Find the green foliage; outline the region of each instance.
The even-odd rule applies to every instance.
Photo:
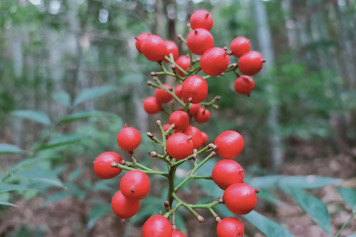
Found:
[[[346,188],[342,187],[338,187],[337,190],[338,191],[340,195],[348,206],[349,206],[351,210],[355,210],[353,209],[356,208],[356,190],[354,189]]]
[[[23,110],[17,110],[12,112],[12,115],[19,118],[24,119],[30,120],[34,122],[40,123],[46,125],[52,124],[47,114],[42,111]]]
[[[0,154],[17,154],[25,152],[20,148],[14,145],[10,144],[0,144]]]

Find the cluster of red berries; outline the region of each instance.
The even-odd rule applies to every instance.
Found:
[[[214,102],[221,97],[216,97],[210,102],[204,102],[208,95],[208,85],[206,78],[213,76],[218,76],[230,71],[235,72],[238,76],[235,82],[235,89],[238,93],[249,95],[256,85],[251,77],[256,74],[262,69],[264,61],[261,54],[255,51],[250,51],[250,41],[244,37],[237,37],[231,43],[229,52],[226,48],[214,47],[214,39],[210,31],[213,26],[213,19],[210,13],[205,10],[198,10],[192,14],[190,21],[191,30],[188,35],[186,41],[180,36],[179,37],[193,54],[201,55],[200,59],[193,60],[192,54],[179,56],[179,51],[175,42],[162,40],[159,36],[149,33],[142,33],[136,37],[136,49],[149,60],[157,62],[161,65],[163,72],[151,73],[158,85],[150,81],[148,84],[156,88],[154,96],[146,98],[143,102],[144,110],[151,115],[163,111],[162,105],[176,101],[182,106],[171,112],[168,123],[162,126],[159,121],[163,141],[160,141],[150,133],[146,135],[162,146],[165,153],[159,158],[166,159],[170,171],[183,162],[193,159],[197,159],[198,154],[213,151],[206,159],[216,154],[222,158],[214,167],[210,177],[224,192],[224,197],[217,203],[224,203],[231,212],[237,215],[243,215],[252,211],[256,205],[257,201],[256,190],[244,182],[244,171],[240,164],[232,160],[241,154],[244,147],[244,140],[240,133],[233,131],[226,131],[217,136],[214,142],[199,150],[202,146],[208,142],[208,135],[190,124],[194,121],[199,124],[207,122],[210,118],[210,111],[206,108],[210,106],[214,107]],[[94,163],[94,172],[101,178],[106,179],[115,177],[124,169],[129,171],[121,178],[120,189],[112,199],[112,208],[115,214],[124,220],[136,214],[140,206],[140,201],[148,194],[150,187],[150,181],[146,173],[156,173],[151,169],[139,164],[133,156],[133,151],[140,145],[141,135],[137,129],[125,126],[119,133],[117,137],[117,142],[120,148],[130,154],[133,162],[124,161],[119,154],[112,152],[106,152],[97,157]],[[173,226],[167,218],[172,214],[173,195],[166,206],[167,213],[163,215],[153,215],[143,224],[142,237],[181,237],[185,235],[177,230],[173,219]],[[218,237],[226,237],[233,236],[242,237],[244,233],[244,228],[241,222],[237,218],[229,217],[222,220],[215,214],[214,218],[218,221],[217,232]],[[179,83],[172,86],[161,83],[157,75],[173,76]],[[239,58],[238,63],[229,65],[231,55]],[[167,71],[163,65],[163,60],[171,65],[172,72]],[[207,76],[196,75],[201,69]],[[150,152],[151,156],[158,157],[156,152]],[[178,187],[170,187],[173,192],[177,191]],[[181,205],[183,201],[176,197],[174,197]],[[204,219],[193,211],[199,220]],[[168,178],[172,178],[169,173],[164,173]],[[237,68],[243,75],[236,73]],[[195,66],[197,61],[201,61],[199,65]]]

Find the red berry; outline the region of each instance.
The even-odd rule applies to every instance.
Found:
[[[208,140],[208,136],[207,133],[203,132],[200,133],[202,133],[203,143],[202,145],[207,144]]]
[[[142,53],[148,60],[153,61],[162,61],[164,58],[167,52],[167,50],[165,42],[160,37],[156,35],[151,34],[144,38],[144,39],[141,44],[141,49]]]
[[[142,237],[170,237],[172,236],[173,230],[171,225],[167,218],[161,215],[155,215],[153,216],[152,216],[144,223],[142,231]]]
[[[117,138],[117,143],[119,147],[123,150],[130,152],[131,152],[136,149],[139,145],[141,141],[141,136],[138,130],[132,127],[128,127],[126,126],[118,133]]]
[[[230,48],[232,52],[235,57],[240,57],[244,54],[250,51],[250,42],[247,38],[243,37],[237,37],[231,42],[230,47]]]
[[[207,30],[210,31],[213,26],[213,19],[211,15],[208,11],[204,10],[196,10],[192,15],[190,19],[190,24],[192,28],[193,29],[202,28]]]
[[[154,114],[158,113],[162,111],[162,107],[161,105],[156,98],[157,97],[147,97],[147,98],[143,100],[143,102],[144,110],[149,114]]]
[[[98,156],[94,162],[94,171],[99,178],[104,179],[109,179],[114,177],[121,173],[122,170],[111,166],[111,163],[121,163],[122,159],[122,157],[118,154],[114,152],[105,152]]]
[[[210,118],[210,112],[209,110],[204,108],[200,108],[199,112],[194,116],[195,121],[198,123],[203,123],[207,122]]]
[[[251,76],[256,74],[262,69],[264,61],[262,56],[259,52],[255,51],[250,51],[241,56],[238,62],[238,67],[240,71],[244,74]]]
[[[250,94],[254,88],[255,87],[255,83],[252,77],[246,75],[242,75],[237,78],[234,85],[236,92],[242,94],[246,95],[250,95]]]
[[[193,150],[193,143],[186,134],[182,133],[174,133],[167,141],[167,151],[170,156],[176,159],[180,160],[185,158],[191,154]]]
[[[188,114],[183,111],[176,111],[172,113],[169,118],[169,123],[175,125],[175,130],[179,131],[183,131],[186,130],[189,125],[189,118]]]
[[[174,230],[172,234],[172,237],[186,237],[182,232],[175,230]]]
[[[215,165],[212,172],[212,177],[214,181],[220,188],[224,190],[229,186],[232,184],[237,183],[243,183],[244,177],[244,172],[242,166],[236,162],[232,160],[222,160],[215,164]]]
[[[165,41],[164,41],[166,46],[167,52],[165,56],[169,57],[170,59],[170,54],[174,55],[173,56],[173,58],[175,61],[178,57],[179,53],[178,48],[175,42],[167,40]],[[168,60],[164,59],[164,61],[168,62]]]
[[[223,73],[228,68],[229,62],[229,56],[227,52],[223,49],[221,48],[215,47],[205,51],[201,58],[200,62],[200,66],[203,72],[211,76],[217,76]]]
[[[175,60],[176,64],[182,68],[183,70],[187,71],[189,69],[190,65],[190,57],[186,55],[184,55],[179,57],[177,58],[179,59]],[[184,76],[184,75],[177,67],[177,71],[180,76]]]
[[[140,206],[140,202],[139,200],[129,199],[124,196],[121,191],[117,191],[119,192],[116,192],[112,199],[111,203],[113,212],[119,217],[123,219],[131,218],[133,216],[138,212]]]
[[[120,189],[122,193],[126,198],[131,199],[135,199],[140,200],[144,198],[148,193],[150,188],[150,181],[147,175],[141,171],[139,170],[133,170],[128,172],[122,177],[120,185]]]
[[[192,138],[193,145],[195,149],[199,149],[202,146],[203,142],[203,138],[200,130],[197,128],[193,126],[189,126],[184,132],[186,134],[191,136]]]
[[[214,41],[213,37],[210,32],[204,29],[200,28],[192,30],[188,35],[187,38],[187,45],[190,51],[195,54],[200,55],[201,55],[208,49],[213,47],[214,45]]]
[[[135,44],[136,48],[140,54],[141,52],[142,54],[141,48],[141,44],[144,39],[150,35],[150,33],[143,33],[139,34],[136,38],[135,36],[136,41]]]
[[[177,97],[181,99],[182,97],[182,85],[180,84],[181,85],[177,85],[175,88],[174,92]]]
[[[195,115],[199,112],[200,106],[200,104],[191,104],[188,114],[191,115]]]
[[[162,89],[158,89],[158,87],[155,91],[155,96],[158,102],[159,103],[161,104],[170,102],[172,100],[173,96],[169,93],[166,91]],[[164,87],[169,90],[171,90],[171,87],[170,86],[165,84]]]
[[[237,215],[243,215],[248,213],[252,211],[255,207],[257,203],[257,199],[256,192],[258,192],[249,185],[244,183],[237,183],[231,185],[225,190],[224,195],[224,201],[227,208],[233,213]]]
[[[244,141],[242,136],[238,132],[229,130],[224,132],[217,136],[214,142],[214,143],[217,147],[216,151],[219,156],[226,159],[233,159],[239,155],[242,151],[244,147]]]
[[[183,83],[182,86],[182,98],[184,102],[185,102],[189,101],[190,103],[197,104],[202,102],[206,99],[208,92],[208,84],[205,79],[199,76],[196,75],[188,77]]]
[[[232,217],[228,217],[218,222],[217,229],[216,228],[217,233],[217,237],[243,237],[244,235],[244,228],[242,222],[236,218]]]

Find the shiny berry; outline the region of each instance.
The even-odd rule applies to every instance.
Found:
[[[169,118],[169,123],[175,125],[175,130],[179,131],[183,131],[186,130],[189,125],[189,118],[188,114],[183,111],[176,111],[172,113]]]
[[[138,212],[140,206],[140,202],[139,200],[129,199],[124,196],[121,191],[117,191],[119,192],[116,192],[112,199],[111,203],[113,212],[119,217],[123,219],[131,218],[133,216]]]
[[[189,69],[191,61],[190,63],[190,57],[186,55],[184,55],[179,57],[178,57],[176,61],[175,59],[176,64],[184,70],[187,71]],[[181,71],[177,68],[177,71],[180,76],[184,76],[183,72]]]
[[[177,85],[175,88],[174,92],[177,97],[181,99],[182,97],[182,85],[180,84],[181,85]]]
[[[228,68],[229,62],[229,56],[227,52],[223,49],[221,48],[215,47],[207,50],[204,53],[201,57],[200,64],[202,71],[208,75],[213,76],[217,76],[223,73]]]
[[[203,143],[202,145],[207,144],[209,138],[208,137],[207,133],[203,132],[200,133],[202,133]]]
[[[256,197],[257,190],[254,189],[249,185],[245,183],[237,183],[231,185],[225,190],[223,199],[227,208],[233,213],[237,215],[242,215],[247,214],[252,211],[255,207],[257,203],[257,195]]]
[[[141,44],[143,40],[151,34],[152,33],[143,33],[139,34],[136,38],[135,36],[136,41],[135,44],[136,48],[140,54],[141,52],[142,54],[141,48]]]
[[[256,74],[262,69],[264,61],[262,56],[259,52],[255,51],[250,51],[241,56],[238,62],[238,67],[241,72],[242,73],[247,75],[252,76]]]
[[[166,46],[167,52],[165,56],[169,57],[168,58],[172,57],[169,55],[172,55],[174,60],[176,60],[178,57],[179,53],[178,48],[175,42],[167,40],[165,41],[164,41]],[[168,60],[164,59],[164,61],[168,62]]]
[[[247,38],[243,37],[237,37],[231,42],[230,47],[231,50],[233,55],[236,57],[240,57],[244,54],[250,51],[250,42]]]
[[[171,224],[168,220],[168,219],[161,215],[156,215],[152,216],[144,223],[142,231],[142,237],[171,237],[173,232],[173,230]]]
[[[242,166],[236,162],[232,160],[222,160],[215,164],[215,165],[212,172],[212,176],[213,180],[220,188],[224,190],[229,186],[232,184],[237,183],[242,183],[244,179],[244,172]]]
[[[244,147],[244,141],[242,136],[238,132],[229,130],[224,132],[217,136],[214,142],[214,143],[217,147],[216,151],[219,156],[226,159],[233,159],[239,155],[242,151]]]
[[[191,104],[191,106],[190,106],[188,114],[191,115],[195,115],[199,112],[200,106],[201,108],[200,104]]]
[[[199,76],[195,75],[196,76],[191,76],[189,77],[183,82],[182,87],[182,98],[184,102],[185,102],[189,101],[190,103],[197,104],[202,102],[206,99],[208,92],[208,84],[205,79]]]
[[[162,107],[161,105],[156,98],[157,97],[147,97],[147,98],[143,100],[143,102],[144,110],[149,114],[154,114],[158,113],[162,111]]]
[[[198,113],[194,116],[195,121],[198,123],[203,123],[207,122],[210,118],[210,112],[209,110],[204,108],[200,108]]]
[[[170,102],[172,100],[173,96],[169,93],[166,91],[162,89],[158,89],[158,87],[155,91],[155,96],[158,102],[159,103],[161,104]],[[169,90],[171,90],[171,87],[170,86],[165,84],[164,87]]]
[[[170,156],[176,159],[180,160],[185,158],[191,154],[193,150],[193,143],[189,137],[189,136],[183,133],[174,133],[167,141],[167,151]]]
[[[122,157],[118,154],[114,152],[105,152],[98,156],[94,162],[94,171],[99,178],[104,179],[109,179],[114,177],[121,173],[122,170],[111,166],[112,163],[121,163],[122,159]]]
[[[141,141],[141,136],[138,130],[132,127],[128,127],[126,126],[118,133],[117,138],[117,143],[119,147],[123,150],[130,152],[131,152],[136,149],[139,145]]]
[[[209,31],[212,29],[213,25],[213,19],[211,15],[208,11],[204,10],[196,10],[192,15],[190,19],[190,24],[193,30],[194,29],[201,28],[205,29]]]
[[[237,78],[234,85],[236,92],[241,94],[248,95],[248,97],[254,88],[255,86],[255,83],[252,77],[246,75],[242,75]]]
[[[210,32],[204,29],[200,28],[193,30],[188,34],[187,39],[187,45],[190,51],[195,54],[200,55],[201,55],[208,49],[213,47],[214,45],[214,41],[213,37]]]
[[[167,50],[165,42],[160,37],[156,35],[151,34],[144,38],[144,39],[141,44],[141,49],[142,53],[148,60],[153,61],[162,61],[164,58],[167,52]]]
[[[120,189],[122,193],[126,198],[133,199],[141,200],[142,199],[148,194],[150,187],[150,181],[147,175],[141,171],[139,170],[132,170],[128,172],[122,177],[120,185]]]
[[[243,237],[244,235],[244,228],[242,222],[236,218],[232,217],[227,217],[229,218],[225,218],[218,223],[216,231],[217,231],[217,237]]]
[[[186,237],[182,232],[175,230],[174,230],[172,234],[172,237]]]
[[[203,138],[200,130],[197,128],[193,126],[190,126],[183,132],[189,136],[189,134],[192,138],[193,145],[195,149],[199,149],[202,146],[203,142]]]

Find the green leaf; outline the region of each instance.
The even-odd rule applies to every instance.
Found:
[[[0,199],[0,205],[14,206],[17,206],[4,200]]]
[[[64,92],[58,92],[53,95],[53,99],[58,103],[64,106],[69,107],[71,106],[71,99],[70,95],[66,92],[62,91]]]
[[[302,191],[301,189],[297,188],[288,188],[286,186],[283,190],[290,194],[295,200],[298,204],[316,223],[325,231],[329,234],[331,233],[330,218],[329,213],[325,204],[320,200],[313,196],[307,194]]]
[[[42,206],[46,206],[50,204],[54,203],[67,198],[71,196],[72,195],[68,192],[64,191],[65,192],[58,192],[54,194],[47,198],[46,199],[42,204]]]
[[[113,86],[97,86],[99,87],[95,87],[87,89],[82,91],[74,101],[74,105],[77,105],[88,100],[93,99],[97,97],[102,96],[115,90],[117,89]]]
[[[69,174],[68,177],[68,181],[72,183],[73,182],[83,173],[84,169],[83,168],[80,168],[76,169]]]
[[[186,228],[185,222],[182,216],[179,212],[176,212],[175,216],[176,220],[176,224],[178,228],[179,231],[184,232],[182,231],[187,229]]]
[[[271,176],[266,176],[256,177],[252,179],[248,182],[251,186],[257,189],[265,189],[269,190],[275,187],[281,179],[281,178],[285,176],[277,175],[269,175]]]
[[[41,182],[53,186],[64,187],[62,182],[61,181],[51,170],[45,169],[41,167],[35,167],[28,169],[19,171],[14,174],[18,176],[27,178],[31,181],[37,182]]]
[[[253,211],[248,214],[243,216],[246,219],[253,225],[263,233],[268,236],[279,237],[292,237],[293,235],[286,229],[280,225],[255,211]]]
[[[10,144],[6,144],[2,143],[4,144],[0,144],[0,154],[17,154],[25,152],[20,148],[14,145]]]
[[[24,185],[10,184],[6,184],[2,183],[1,185],[0,183],[0,193],[14,191],[20,191],[25,190],[28,188]]]
[[[92,208],[90,212],[89,219],[87,226],[88,230],[89,229],[93,228],[96,222],[101,218],[106,215],[106,214],[111,212],[111,206],[109,205],[101,205],[98,207]]]
[[[100,116],[104,114],[105,113],[101,111],[91,110],[89,111],[84,111],[76,112],[64,118],[58,122],[58,125],[61,124],[72,122],[80,120],[87,119],[93,117]]]
[[[305,189],[316,189],[324,187],[330,185],[336,185],[341,183],[342,181],[341,179],[337,179],[328,177],[324,177],[318,176],[311,175],[307,176],[282,176],[280,177],[279,186],[281,187],[285,186],[286,187],[291,187]]]
[[[42,111],[26,110],[16,110],[11,112],[11,114],[16,117],[23,119],[27,119],[41,124],[47,125],[51,124],[51,122],[47,114]]]
[[[84,134],[80,134],[74,133],[75,134],[71,134],[63,135],[59,137],[57,137],[51,140],[46,144],[38,148],[38,150],[43,150],[53,148],[70,144],[78,141],[82,139],[82,138],[86,136]]]
[[[352,211],[355,208],[356,204],[356,190],[348,188],[341,187],[337,187],[337,191],[338,191],[340,195],[346,203],[351,209]]]
[[[267,201],[276,205],[280,205],[281,203],[279,199],[271,192],[264,190],[259,190],[258,197],[263,199]]]

